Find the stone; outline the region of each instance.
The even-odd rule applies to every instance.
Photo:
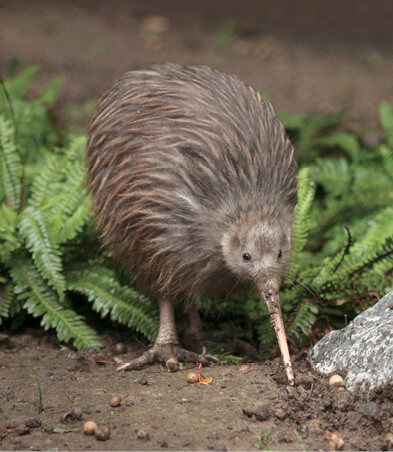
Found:
[[[243,408],[243,413],[248,417],[256,417],[254,418],[260,421],[264,421],[268,420],[271,416],[271,408],[269,404],[261,402],[257,402]]]
[[[360,414],[365,417],[371,417],[378,413],[378,406],[377,404],[373,402],[368,402],[370,403],[365,403],[360,406],[358,410],[359,414]]]
[[[315,370],[321,374],[328,375],[339,372],[346,375],[344,385],[348,391],[360,391],[368,396],[378,391],[386,391],[391,392],[393,388],[393,292],[390,292],[373,306],[359,315],[343,329],[332,331],[325,336],[309,350],[308,357]]]

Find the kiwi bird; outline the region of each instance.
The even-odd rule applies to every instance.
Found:
[[[296,165],[293,148],[270,103],[261,99],[260,94],[233,76],[202,66],[179,66],[172,63],[124,73],[109,89],[99,101],[89,127],[86,159],[88,170],[88,184],[93,197],[93,209],[103,242],[111,248],[137,284],[157,299],[160,312],[160,326],[156,341],[150,350],[120,368],[137,369],[157,361],[177,360],[207,363],[207,356],[186,350],[180,346],[175,325],[173,302],[182,299],[190,307],[193,329],[199,332],[200,322],[194,303],[203,295],[215,296],[229,294],[237,287],[256,287],[266,303],[281,351],[288,380],[292,385],[294,379],[280,305],[279,294],[281,280],[290,257],[293,210],[296,200]]]

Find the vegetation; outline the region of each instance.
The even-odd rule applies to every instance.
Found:
[[[84,165],[85,137],[82,133],[59,126],[51,110],[63,81],[62,77],[57,79],[38,97],[27,100],[28,87],[38,68],[30,67],[19,75],[7,78],[0,95],[0,323],[19,325],[28,313],[39,318],[44,329],[55,328],[60,341],[72,341],[77,348],[101,346],[97,334],[79,313],[81,303],[90,303],[91,309],[115,322],[129,326],[149,340],[154,340],[158,325],[157,309],[154,303],[128,285],[126,277],[116,269],[110,251],[100,248],[90,208],[90,198],[86,190]],[[376,301],[392,287],[393,271],[393,114],[391,106],[384,102],[379,107],[380,128],[376,131],[380,141],[374,147],[366,144],[366,132],[346,132],[343,112],[332,115],[280,115],[297,149],[300,164],[298,202],[295,213],[293,255],[281,293],[282,307],[290,337],[299,341],[311,334],[312,327],[319,318],[327,318],[332,326],[339,326]],[[200,307],[205,323],[228,331],[255,344],[268,343],[274,339],[266,309],[256,293],[238,293],[225,300],[201,299]]]

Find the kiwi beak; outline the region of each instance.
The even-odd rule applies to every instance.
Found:
[[[275,332],[282,357],[288,382],[290,385],[294,385],[294,374],[291,362],[285,329],[282,317],[282,313],[280,304],[279,291],[280,282],[277,278],[277,276],[268,277],[265,273],[264,277],[259,280],[257,285],[267,306],[270,317],[271,324]]]

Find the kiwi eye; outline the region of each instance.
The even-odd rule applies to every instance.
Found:
[[[280,259],[282,256],[282,252],[281,248],[278,252],[278,258]]]
[[[251,259],[251,255],[248,253],[244,253],[243,256],[242,255],[244,261],[250,261]]]

